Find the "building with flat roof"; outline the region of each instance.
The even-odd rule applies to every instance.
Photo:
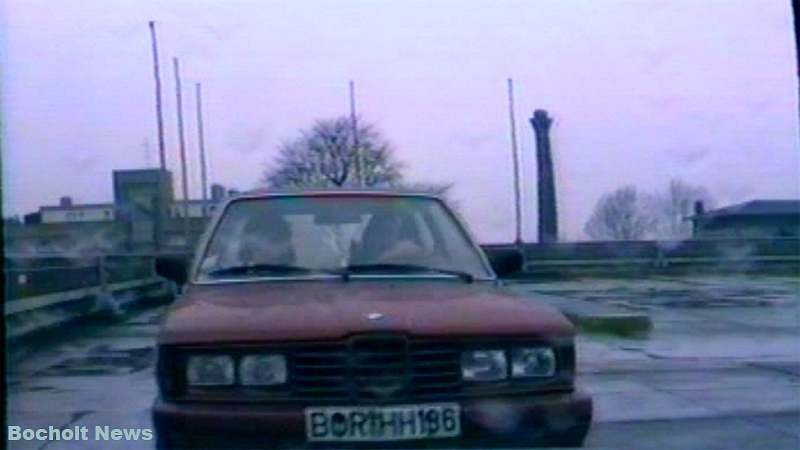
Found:
[[[703,207],[702,202],[698,202],[695,206],[695,214],[689,218],[693,223],[693,238],[763,238],[800,237],[800,200],[753,200],[747,202],[707,211]]]
[[[218,184],[211,185],[211,198],[207,200],[190,200],[186,202],[174,199],[172,175],[169,171],[157,169],[137,169],[133,170],[116,170],[112,172],[114,199],[112,203],[78,204],[69,196],[62,197],[57,205],[40,207],[38,211],[24,216],[24,223],[8,223],[6,227],[6,243],[7,253],[40,253],[152,251],[158,249],[177,249],[192,245],[204,230],[207,220],[213,213],[216,206],[226,195],[225,188]]]
[[[103,222],[111,222],[115,220],[114,203],[84,204],[73,204],[71,197],[62,197],[58,206],[42,206],[39,210],[39,219],[41,223]]]

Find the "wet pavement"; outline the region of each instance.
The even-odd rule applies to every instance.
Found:
[[[587,280],[531,283],[512,287],[532,299],[539,293],[645,312],[653,320],[653,329],[646,338],[629,338],[600,334],[583,334],[578,337],[579,383],[595,397],[595,421],[585,446],[595,448],[800,448],[800,280],[776,277],[702,277],[677,279],[659,278],[644,280]],[[153,371],[154,352],[153,339],[164,307],[135,313],[121,323],[84,325],[80,332],[39,343],[35,352],[27,352],[9,364],[8,389],[8,424],[31,428],[48,427],[103,426],[132,428],[150,428],[149,410],[156,393]],[[10,449],[154,448],[153,440],[87,441],[10,441]]]

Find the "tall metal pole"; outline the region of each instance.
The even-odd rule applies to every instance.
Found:
[[[355,93],[354,82],[350,79],[349,84],[350,108],[351,122],[353,138],[353,144],[355,149],[356,163],[356,178],[359,186],[364,186],[364,175],[363,158],[359,142],[355,98]]]
[[[158,53],[156,33],[154,21],[149,21],[149,25],[152,45],[153,62],[155,85],[157,126],[160,166],[161,171],[166,170],[166,159],[165,152],[164,131],[162,107],[160,71]]]
[[[201,171],[201,183],[203,206],[203,216],[206,216],[206,204],[208,199],[207,190],[207,175],[206,160],[204,138],[203,118],[202,111],[202,99],[201,86],[200,82],[195,84],[196,98],[197,120],[198,137]]]
[[[800,1],[796,0],[792,0],[792,4],[794,23],[794,33],[795,37],[796,51],[797,73],[798,81],[800,81]],[[800,113],[800,83],[798,83],[798,109]]]
[[[160,63],[159,59],[156,33],[154,21],[149,21],[149,26],[151,39],[156,102],[157,138],[158,142],[159,158],[161,174],[159,176],[159,180],[163,180],[166,175],[166,153],[164,135],[164,129],[162,103],[162,92],[160,76]],[[155,198],[153,203],[154,221],[154,246],[156,251],[160,251],[163,242],[164,226],[165,218],[167,214],[167,206],[164,196],[159,193]],[[171,191],[168,198],[173,198],[174,193]]]
[[[177,117],[179,140],[180,157],[181,163],[182,189],[182,193],[184,204],[184,233],[187,245],[189,244],[189,203],[186,152],[182,111],[182,92],[178,58],[174,56],[173,61],[175,80],[177,104]]]
[[[508,100],[509,112],[511,145],[513,164],[514,177],[515,221],[516,226],[515,235],[515,242],[517,245],[522,244],[521,203],[519,164],[519,157],[515,119],[513,88],[513,81],[510,77],[508,80]]]

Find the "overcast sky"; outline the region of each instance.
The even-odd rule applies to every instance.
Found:
[[[254,188],[278,144],[315,120],[348,113],[347,80],[355,79],[360,116],[373,123],[393,142],[411,180],[455,183],[451,196],[482,241],[511,240],[513,233],[513,194],[505,79],[513,76],[516,86],[517,121],[523,158],[525,237],[536,239],[535,160],[532,130],[527,121],[535,108],[546,108],[555,119],[552,135],[562,236],[580,240],[584,223],[600,195],[626,183],[648,190],[661,189],[674,177],[706,186],[722,205],[757,198],[800,198],[800,165],[796,65],[789,0],[650,1],[283,1],[76,1],[0,0],[0,63],[2,80],[3,196],[5,215],[27,213],[69,194],[77,202],[108,202],[112,199],[111,170],[155,166],[158,161],[148,20],[157,20],[162,64],[169,168],[178,173],[174,86],[169,58],[179,55],[183,69],[192,193],[199,195],[193,89],[195,81],[203,81],[211,181],[240,189]]]

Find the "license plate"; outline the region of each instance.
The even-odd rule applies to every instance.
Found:
[[[439,404],[409,405],[399,405],[375,407],[312,407],[305,410],[307,440],[312,441],[389,441],[455,437],[460,435],[460,409],[457,403],[441,403]]]

